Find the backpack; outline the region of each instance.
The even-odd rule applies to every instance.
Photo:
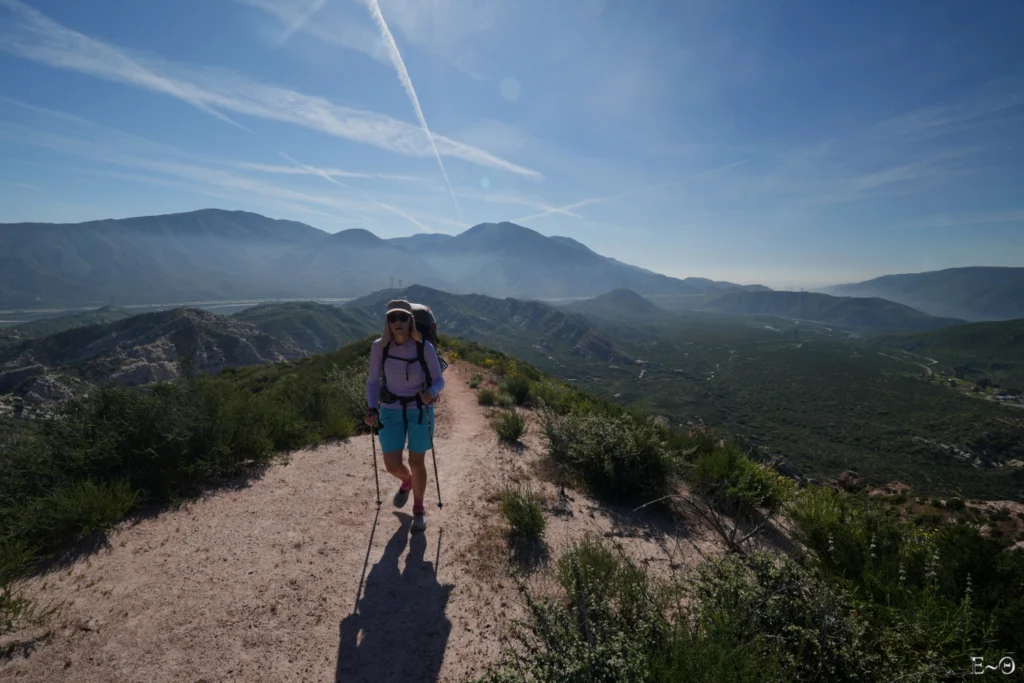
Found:
[[[418,397],[409,397],[404,399],[393,394],[386,389],[386,377],[385,368],[386,360],[390,357],[408,363],[419,362],[423,371],[427,387],[433,384],[433,380],[424,355],[424,342],[416,342],[417,353],[415,358],[403,358],[389,356],[390,342],[384,346],[381,363],[381,371],[382,389],[381,398],[387,401],[397,400],[403,404],[403,418],[405,413],[404,409],[407,404],[415,401],[420,409],[419,420],[422,424],[422,407]],[[429,307],[423,304],[411,303],[416,328],[424,341],[429,340],[434,346],[436,351],[438,343],[436,319]],[[448,365],[438,353],[439,364],[442,374]]]
[[[436,347],[438,346],[437,327],[437,323],[431,309],[424,304],[410,303],[413,310],[416,327],[423,339],[428,340]]]

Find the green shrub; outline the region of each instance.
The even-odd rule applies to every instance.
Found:
[[[564,414],[568,412],[571,393],[568,389],[557,383],[548,381],[533,382],[529,389],[529,393],[533,401],[540,406],[546,408],[551,409],[560,414]]]
[[[571,414],[563,418],[546,422],[545,431],[553,459],[573,471],[602,498],[612,501],[646,502],[668,494],[674,468],[674,460],[657,428],[648,423],[638,422],[631,417]]]
[[[670,640],[671,626],[662,614],[662,604],[649,600],[652,584],[647,575],[596,541],[585,539],[558,559],[556,574],[567,595],[566,601],[537,601],[526,595],[532,618],[528,633],[518,633],[519,651],[515,660],[484,679],[490,681],[523,680],[512,675],[529,672],[531,680],[555,680],[571,682],[612,681],[673,680],[655,671],[665,671],[664,661],[667,648],[662,647]]]
[[[134,508],[139,496],[125,480],[110,484],[82,481],[56,489],[46,495],[24,501],[20,509],[14,514],[8,515],[8,523],[13,526],[13,536],[35,546],[47,546],[53,539],[80,540],[95,532],[106,530],[119,522]]]
[[[570,599],[578,598],[576,591],[582,585],[599,579],[614,592],[621,588],[620,582],[628,578],[627,566],[629,562],[596,536],[587,534],[575,541],[555,565],[556,579]]]
[[[936,527],[942,524],[943,520],[943,516],[933,513],[920,513],[915,515],[912,521],[915,525],[929,528]]]
[[[491,389],[485,388],[478,391],[477,396],[479,404],[483,406],[493,406],[495,403],[497,398],[496,393]]]
[[[480,374],[473,374],[469,381],[469,386],[471,389],[475,389],[479,386],[482,381],[482,378]]]
[[[525,434],[526,428],[526,422],[524,417],[515,410],[507,410],[502,412],[493,419],[492,424],[493,428],[501,440],[511,442],[516,442]]]
[[[736,555],[728,556],[723,561],[706,563],[700,567],[695,585],[695,597],[699,600],[701,613],[727,622],[740,631],[738,640],[750,643],[760,657],[770,661],[778,661],[794,681],[839,681],[878,680],[884,669],[882,657],[872,650],[867,623],[852,615],[854,604],[851,597],[840,590],[835,590],[782,554],[755,552],[745,560]]]
[[[946,509],[953,511],[961,511],[965,509],[965,504],[963,500],[959,498],[952,498],[947,500],[945,504]]]
[[[795,681],[782,667],[770,648],[772,640],[743,627],[749,616],[740,609],[702,610],[694,599],[695,608],[684,607],[684,586],[662,583],[597,538],[588,535],[577,541],[556,563],[555,576],[567,596],[562,600],[538,600],[522,587],[529,610],[529,622],[512,632],[516,647],[510,651],[479,680],[493,683],[529,680],[589,683],[593,681],[650,681],[656,683],[675,683],[679,681]],[[747,602],[747,611],[757,605]]]
[[[31,621],[46,615],[37,611],[32,601],[18,595],[14,592],[14,583],[28,572],[34,557],[24,544],[19,542],[0,542],[0,634],[10,632],[19,621]]]
[[[527,540],[539,538],[544,532],[546,525],[546,521],[538,498],[530,488],[506,486],[501,493],[501,509],[510,529],[510,534],[513,538]]]
[[[813,552],[812,565],[819,568],[826,578],[856,594],[862,601],[859,610],[876,630],[895,640],[889,646],[928,655],[919,664],[935,671],[955,671],[970,653],[993,652],[993,642],[1015,652],[1024,646],[1024,614],[1012,605],[1024,604],[1024,553],[1003,553],[1003,540],[982,537],[973,524],[943,525],[931,532],[901,519],[896,511],[869,500],[854,499],[817,487],[807,487],[791,507],[790,516],[797,530],[796,538]]]
[[[498,395],[497,400],[497,406],[504,408],[511,408],[515,406],[515,401],[513,397],[507,393],[503,392]]]
[[[515,404],[520,406],[526,404],[530,397],[530,382],[524,375],[516,374],[517,375],[507,376],[500,386],[501,393],[511,396]]]
[[[758,465],[742,454],[734,446],[714,447],[711,453],[701,456],[694,465],[691,483],[695,489],[724,503],[737,505],[740,510],[749,513],[755,510],[763,510],[770,513],[777,511],[791,495],[794,487],[791,482],[769,468]]]

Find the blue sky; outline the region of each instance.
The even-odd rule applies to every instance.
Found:
[[[674,276],[698,276],[779,287],[812,287],[881,275],[969,265],[1024,265],[1024,4],[1014,0],[901,2],[744,0],[198,0],[152,1],[0,0],[0,221],[68,222],[223,207],[302,221],[331,232],[361,226],[385,238],[427,231],[457,233],[479,222],[512,220],[545,234],[571,236],[603,254]]]

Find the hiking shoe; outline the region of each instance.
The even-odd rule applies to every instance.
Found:
[[[395,508],[401,508],[405,506],[409,498],[411,491],[411,485],[409,489],[403,490],[401,487],[395,495],[393,501]]]
[[[425,515],[422,513],[418,513],[413,516],[413,520],[411,526],[411,530],[414,532],[422,532],[426,530],[426,524]]]

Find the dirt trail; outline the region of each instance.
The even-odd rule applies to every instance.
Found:
[[[344,443],[295,452],[288,464],[274,466],[248,487],[212,493],[181,509],[118,527],[109,536],[109,545],[66,568],[30,579],[24,588],[43,602],[67,605],[44,633],[14,634],[22,642],[40,636],[34,646],[0,663],[0,680],[35,681],[407,681],[462,680],[495,659],[500,651],[504,621],[521,613],[515,588],[509,578],[496,493],[505,482],[533,478],[542,457],[536,427],[518,449],[501,448],[473,391],[466,386],[471,368],[453,362],[439,406],[435,441],[444,507],[438,511],[431,456],[428,452],[427,533],[410,534],[411,504],[399,512],[390,503],[397,481],[385,472],[377,452],[383,504],[377,511],[369,435],[355,437]],[[551,515],[547,537],[550,554],[587,528],[616,538],[631,554],[654,566],[668,566],[670,530],[625,511],[604,509],[572,491],[561,516]],[[534,480],[534,488],[553,499],[557,490],[552,483]]]

